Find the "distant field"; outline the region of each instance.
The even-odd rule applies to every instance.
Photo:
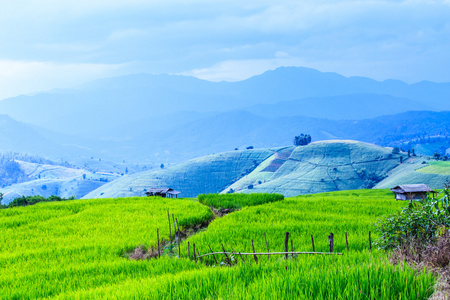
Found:
[[[450,175],[450,162],[448,161],[431,161],[428,166],[425,167],[417,170],[417,172],[419,172],[427,174],[449,175]]]
[[[383,251],[368,251],[368,230],[373,230],[373,224],[379,216],[397,211],[406,203],[393,200],[391,193],[385,190],[359,190],[297,197],[262,205],[247,207],[212,222],[208,228],[184,241],[181,249],[182,259],[165,255],[160,259],[129,261],[123,254],[141,245],[152,248],[156,246],[156,228],[160,228],[162,240],[168,240],[167,210],[176,215],[182,228],[201,223],[212,218],[210,209],[196,201],[188,200],[151,198],[131,198],[80,200],[52,203],[42,203],[32,206],[0,210],[0,291],[1,299],[268,299],[426,299],[432,294],[435,277],[428,271],[418,271],[404,265],[392,266]],[[232,259],[238,263],[232,267],[211,267],[212,258],[197,263],[187,258],[187,241],[192,246],[194,242],[202,254],[209,252],[209,245],[216,251],[220,251],[222,243],[227,250],[247,251],[251,249],[250,238],[254,239],[256,251],[265,251],[264,233],[266,233],[271,251],[282,251],[285,231],[290,231],[295,251],[311,251],[311,233],[316,241],[316,251],[327,251],[327,235],[332,231],[335,235],[335,250],[346,254],[342,256],[300,256],[286,260],[279,256],[274,256],[268,261],[266,256],[260,256],[257,265],[249,255],[243,264],[236,254]],[[345,252],[344,231],[349,233],[350,253]],[[219,265],[224,255],[218,255]]]

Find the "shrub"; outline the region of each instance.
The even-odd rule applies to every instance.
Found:
[[[379,248],[387,250],[402,247],[406,245],[413,244],[423,245],[436,242],[437,238],[444,235],[450,229],[450,204],[449,200],[450,186],[445,183],[445,189],[441,192],[442,198],[429,197],[429,196],[419,201],[410,200],[407,206],[401,212],[389,215],[379,220],[376,224],[377,229],[381,235],[377,242]]]
[[[61,201],[72,200],[76,199],[73,196],[66,199],[67,198],[62,198],[58,196],[51,195],[50,197],[46,198],[42,196],[38,195],[34,195],[36,196],[24,196],[17,198],[16,198],[7,205],[4,205],[0,207],[3,208],[8,208],[20,206],[24,206],[33,205],[40,202],[48,202]]]

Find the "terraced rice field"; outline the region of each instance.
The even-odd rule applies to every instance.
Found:
[[[424,167],[416,171],[423,173],[428,174],[449,175],[450,175],[450,162],[446,161],[431,161],[428,166]]]
[[[146,248],[156,248],[156,228],[160,228],[160,239],[167,242],[169,238],[167,210],[175,214],[182,229],[210,220],[214,216],[208,207],[194,200],[143,198],[97,199],[38,204],[33,206],[0,210],[1,247],[0,252],[0,294],[3,299],[284,299],[425,299],[432,294],[436,276],[427,271],[418,271],[404,265],[394,266],[389,263],[384,253],[376,250],[368,251],[368,234],[378,216],[399,210],[404,203],[392,199],[392,195],[386,191],[359,191],[352,191],[302,196],[244,208],[211,222],[208,228],[182,241],[181,260],[170,254],[167,246],[161,259],[129,260],[124,254],[143,244]],[[265,250],[264,232],[272,252],[282,250],[285,231],[290,232],[295,250],[311,251],[311,233],[316,241],[316,251],[327,251],[327,235],[332,231],[335,235],[335,249],[345,255],[320,256],[303,255],[285,260],[282,256],[260,256],[257,265],[249,255],[244,264],[237,255],[232,256],[235,266],[219,266],[225,256],[217,256],[218,265],[210,257],[196,263],[187,257],[187,242],[195,243],[202,254],[209,252],[209,246],[218,251],[223,243],[226,250],[232,247],[237,251],[247,251],[251,249],[250,239],[254,239],[255,247],[258,251]],[[350,253],[345,251],[344,230],[349,233]]]

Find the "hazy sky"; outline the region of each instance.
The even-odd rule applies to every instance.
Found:
[[[428,80],[440,82],[450,81],[450,0],[432,1],[373,1],[279,0],[275,1],[257,0],[243,1],[223,0],[166,0],[162,1],[138,0],[19,0],[3,2],[0,12],[0,99],[18,94],[76,85],[97,78],[137,72],[184,74],[211,80],[240,80],[279,66],[303,66],[340,73],[347,76],[359,75],[381,80],[392,78],[413,82]]]

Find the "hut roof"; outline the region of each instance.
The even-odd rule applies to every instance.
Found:
[[[180,194],[181,192],[174,190],[170,188],[152,188],[147,190],[147,193],[165,193],[175,195]]]
[[[156,193],[166,193],[170,190],[172,189],[169,188],[150,188],[152,189],[148,189],[147,192]]]
[[[416,193],[431,192],[435,193],[428,185],[424,184],[408,184],[404,185],[400,185],[390,189],[392,192],[399,193]]]

